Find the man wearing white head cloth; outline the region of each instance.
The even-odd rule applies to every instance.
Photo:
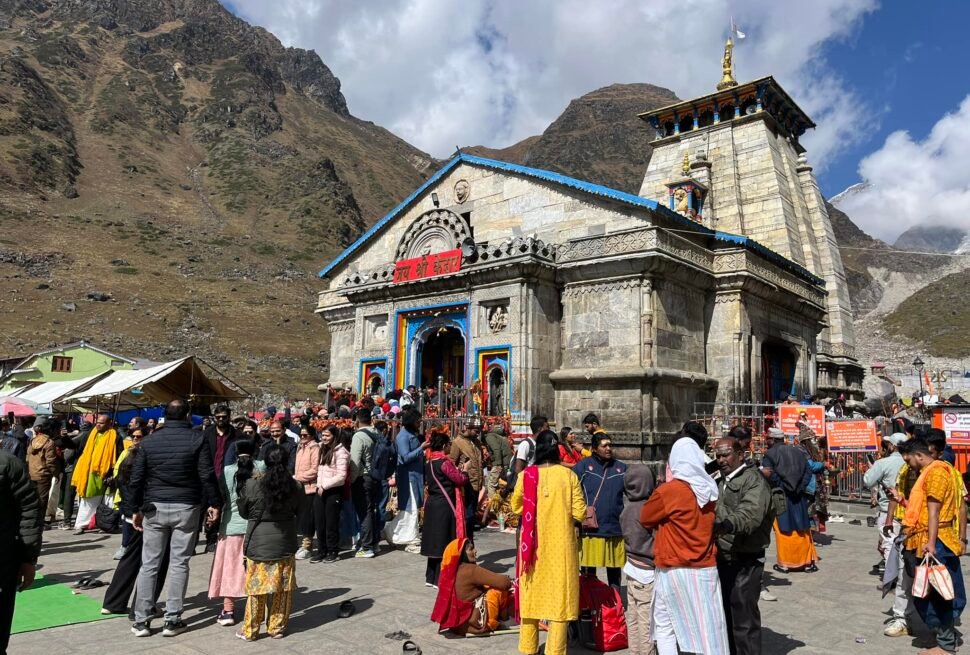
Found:
[[[706,471],[703,453],[692,439],[678,439],[671,450],[669,468],[672,478],[657,488],[641,510],[640,521],[645,528],[656,530],[654,551],[656,570],[654,593],[654,634],[659,655],[675,655],[680,651],[710,655],[725,655],[729,653],[726,622],[722,604],[716,601],[722,597],[716,565],[716,550],[713,532],[718,491],[717,485]]]

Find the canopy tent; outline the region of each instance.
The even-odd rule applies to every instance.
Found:
[[[186,398],[192,401],[207,403],[247,399],[250,394],[209,364],[192,356],[140,370],[116,370],[87,388],[63,399],[83,408],[111,407],[123,409],[161,405],[178,398]]]
[[[72,394],[77,393],[110,374],[111,371],[105,371],[96,375],[76,380],[43,383],[19,390],[12,395],[17,397],[48,408],[53,410],[53,405],[62,399]]]

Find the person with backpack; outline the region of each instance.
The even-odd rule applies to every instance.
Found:
[[[524,438],[516,445],[515,456],[510,463],[505,475],[507,485],[504,491],[506,495],[511,494],[515,486],[519,474],[527,467],[535,464],[536,443],[535,436],[549,429],[548,419],[544,416],[536,415],[530,421],[530,429],[533,436]]]
[[[381,436],[372,426],[372,414],[368,407],[360,407],[355,416],[357,428],[352,437],[350,452],[350,462],[351,498],[360,526],[360,536],[355,558],[373,558],[378,552],[379,533],[376,529],[376,514],[378,498],[380,491],[380,472],[372,470],[375,452]],[[386,460],[386,453],[377,453],[383,455]],[[377,472],[377,478],[372,474]]]
[[[758,605],[765,560],[765,550],[770,542],[774,517],[771,488],[755,466],[745,464],[743,451],[739,442],[730,436],[716,441],[714,450],[720,473],[714,530],[717,537],[717,568],[721,586],[730,652],[734,655],[759,655],[762,651],[761,617]]]

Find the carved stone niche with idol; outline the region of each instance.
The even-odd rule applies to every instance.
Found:
[[[387,345],[388,329],[388,319],[387,314],[365,316],[364,344],[364,348],[383,347]]]
[[[484,335],[491,334],[499,334],[505,332],[509,325],[509,304],[507,299],[502,301],[493,301],[482,306],[482,317],[480,333]]]
[[[703,210],[708,191],[708,187],[691,175],[691,166],[689,155],[685,150],[682,167],[680,171],[681,175],[673,179],[667,180],[664,183],[667,188],[668,208],[699,223],[703,223]]]

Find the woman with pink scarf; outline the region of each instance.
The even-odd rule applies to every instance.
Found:
[[[525,468],[517,480],[511,502],[512,510],[521,516],[521,533],[516,564],[518,587],[516,595],[516,612],[521,624],[519,651],[526,655],[539,653],[538,624],[541,618],[548,621],[548,636],[544,651],[549,655],[564,655],[566,651],[568,622],[579,618],[579,603],[578,549],[575,526],[585,517],[586,506],[577,476],[571,469],[561,465],[556,434],[547,430],[536,436],[536,464]]]

